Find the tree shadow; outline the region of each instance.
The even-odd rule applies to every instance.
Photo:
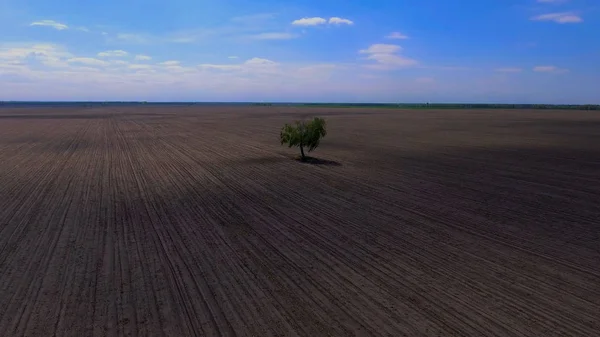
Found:
[[[304,164],[323,166],[342,166],[342,164],[336,161],[329,160],[312,157],[306,156],[304,160],[303,160],[301,156],[298,156],[294,158],[294,159]]]
[[[254,157],[240,158],[225,160],[222,162],[226,165],[230,166],[243,165],[241,166],[250,165],[267,165],[278,164],[287,162],[291,160],[310,165],[325,166],[342,166],[342,164],[336,161],[328,160],[312,157],[306,156],[305,160],[303,161],[300,155],[293,155],[282,153],[277,153],[277,155]]]

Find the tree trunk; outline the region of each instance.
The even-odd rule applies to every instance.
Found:
[[[305,154],[303,149],[303,145],[300,145],[301,157],[302,161],[305,161],[306,159]]]

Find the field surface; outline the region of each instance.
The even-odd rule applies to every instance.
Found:
[[[579,111],[477,110],[417,110],[266,107],[114,107],[0,108],[0,336],[276,336],[596,336],[600,330],[600,113]],[[292,159],[299,151],[280,146],[277,139],[283,123],[311,115],[327,118],[330,132],[314,155],[321,160],[306,165]]]

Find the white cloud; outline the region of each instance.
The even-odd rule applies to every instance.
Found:
[[[66,24],[60,23],[53,20],[40,20],[42,21],[37,21],[30,24],[30,26],[46,26],[59,30],[64,30],[69,28]]]
[[[15,47],[7,46],[3,46],[0,50],[0,59],[19,59],[27,57],[31,55],[33,56],[46,55],[53,53],[57,50],[57,47],[47,44],[38,44],[30,46],[13,46]]]
[[[478,68],[459,66],[423,66],[419,68],[433,69],[435,70],[454,71],[460,71],[475,70]]]
[[[292,25],[303,26],[313,26],[322,25],[327,23],[327,20],[323,18],[319,17],[314,17],[310,18],[304,17],[306,18],[299,19],[292,22]]]
[[[83,26],[81,27],[77,27],[76,29],[80,31],[86,32],[90,32],[90,31],[87,27],[83,27]]]
[[[21,55],[24,65],[8,65],[0,59],[0,66],[3,76],[0,82],[0,99],[37,99],[150,100],[286,100],[291,101],[300,99],[313,100],[331,100],[382,101],[398,98],[399,93],[405,101],[407,93],[421,91],[434,87],[441,88],[445,82],[443,77],[433,85],[416,83],[428,83],[426,79],[419,79],[419,74],[405,73],[399,78],[388,72],[366,72],[367,68],[358,63],[338,64],[286,63],[265,56],[239,60],[232,60],[222,57],[223,64],[207,64],[189,68],[182,65],[136,64],[123,63],[128,59],[112,59],[78,62],[70,61],[65,68],[50,68],[41,66],[32,52],[41,51],[40,57],[47,54],[57,55],[58,61],[96,56],[86,54],[70,55],[66,50],[56,46],[41,46],[35,49],[30,45],[10,46],[10,53],[0,43],[0,56],[14,58],[14,54]],[[364,50],[371,52],[386,52],[395,51],[394,55],[400,52],[400,48],[371,47]],[[468,80],[460,79],[451,83],[473,83]],[[109,63],[104,67],[97,66],[97,61]],[[17,47],[25,49],[16,53],[13,49]],[[435,76],[428,70],[427,76]],[[361,56],[368,56],[372,53],[365,53]]]
[[[533,68],[534,73],[535,72],[550,73],[563,73],[568,72],[568,69],[565,69],[554,66],[549,66],[545,65],[547,66],[537,66]]]
[[[116,35],[116,39],[132,43],[145,43],[149,41],[146,37],[136,34],[124,33],[120,33]]]
[[[0,98],[13,99],[29,97],[29,99],[62,99],[66,97],[85,97],[91,99],[90,93],[97,99],[117,99],[139,95],[141,100],[162,95],[177,95],[200,91],[215,94],[240,93],[245,95],[249,92],[261,93],[272,93],[276,90],[292,93],[309,90],[323,94],[320,90],[315,89],[307,84],[315,85],[327,80],[330,73],[336,69],[334,65],[282,64],[266,58],[255,57],[235,64],[207,64],[196,67],[186,67],[175,61],[167,61],[162,64],[130,64],[126,60],[116,59],[101,60],[81,55],[75,56],[58,46],[50,45],[15,44],[11,45],[0,44],[0,72],[5,75],[0,83]],[[40,59],[64,62],[64,68],[41,67]],[[326,87],[339,87],[331,85]]]
[[[20,63],[27,58],[32,58],[49,67],[64,67],[69,65],[65,62],[65,58],[73,57],[72,55],[59,46],[51,44],[10,44],[8,45],[0,45],[0,59],[10,62],[16,62]]]
[[[540,15],[531,18],[531,20],[536,21],[550,21],[561,24],[574,23],[580,23],[584,20],[578,15],[574,13],[570,12],[563,12],[561,13],[552,13]]]
[[[152,59],[152,57],[145,55],[140,54],[136,55],[134,59],[137,61],[147,61]]]
[[[275,62],[267,59],[261,58],[256,58],[256,57],[246,61],[244,64],[249,65],[269,66],[277,65],[278,63]]]
[[[96,55],[99,57],[123,57],[128,55],[128,52],[121,50],[111,50],[107,51],[101,52]]]
[[[372,44],[368,49],[360,50],[360,53],[367,54],[386,54],[395,53],[401,51],[402,49],[401,47],[397,45],[385,44]]]
[[[180,65],[180,61],[172,60],[168,60],[170,61],[167,61],[160,63],[161,65],[170,66],[176,66]]]
[[[94,72],[94,73],[102,71],[101,69],[91,67],[79,66],[78,67],[72,68],[71,71],[84,72]]]
[[[328,24],[333,25],[340,25],[344,24],[353,26],[354,22],[348,19],[337,17],[332,17],[328,20],[324,18],[320,17],[306,17],[301,19],[295,20],[292,23],[292,25],[301,26],[315,26]]]
[[[198,66],[201,69],[209,70],[232,71],[240,71],[245,73],[264,74],[271,74],[278,73],[280,64],[274,61],[268,59],[255,57],[248,60],[240,64],[202,64]]]
[[[329,24],[335,24],[339,25],[342,24],[353,25],[354,23],[354,22],[348,19],[337,17],[331,17],[329,20]]]
[[[371,68],[383,70],[413,66],[417,64],[417,61],[403,56],[399,54],[402,50],[400,46],[388,44],[373,44],[368,49],[360,50],[359,53],[368,55],[366,59],[378,62],[367,66]]]
[[[229,59],[237,59],[240,57],[236,56],[228,56]]]
[[[156,70],[165,71],[172,73],[186,73],[197,72],[197,69],[193,68],[187,67],[182,66],[180,61],[172,60],[171,60],[159,63],[162,67],[156,68]]]
[[[143,64],[133,64],[128,66],[129,69],[137,70],[141,70],[150,69],[153,67],[151,65]]]
[[[93,58],[87,57],[74,57],[76,58],[71,58],[67,59],[67,62],[72,63],[78,63],[95,66],[104,66],[108,65],[108,62],[101,60]]]
[[[298,37],[298,35],[289,33],[278,33],[275,32],[271,33],[262,33],[250,36],[252,37],[250,38],[261,40],[282,40],[293,39]]]
[[[406,39],[410,38],[406,35],[399,32],[393,32],[386,36],[386,38],[391,39]]]
[[[305,74],[316,75],[314,74],[322,73],[322,72],[335,69],[340,68],[340,66],[335,64],[314,64],[316,65],[305,66],[298,68],[298,72]]]
[[[164,66],[163,70],[165,70],[170,73],[180,73],[178,74],[187,73],[197,73],[197,69],[189,67],[185,67],[178,64],[174,64],[172,65],[168,65]]]
[[[43,65],[53,68],[61,68],[68,67],[69,65],[65,60],[59,57],[47,57],[40,60]]]
[[[372,54],[367,57],[368,59],[378,61],[379,65],[373,67],[376,68],[381,68],[386,69],[398,67],[406,67],[416,65],[417,63],[415,60],[398,55],[390,54]]]
[[[243,68],[239,65],[234,65],[214,64],[202,64],[198,66],[198,67],[202,69],[211,69],[227,71],[236,70],[242,69]]]
[[[511,73],[517,73],[522,72],[522,68],[514,67],[505,67],[503,68],[499,68],[495,69],[496,72]]]

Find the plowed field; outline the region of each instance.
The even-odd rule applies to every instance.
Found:
[[[265,107],[145,107],[0,108],[0,336],[309,336],[597,336],[600,330],[600,113],[583,111],[419,110]],[[281,125],[310,114],[327,118],[330,133],[313,155],[321,160],[308,165],[291,159],[299,151],[278,145]]]

